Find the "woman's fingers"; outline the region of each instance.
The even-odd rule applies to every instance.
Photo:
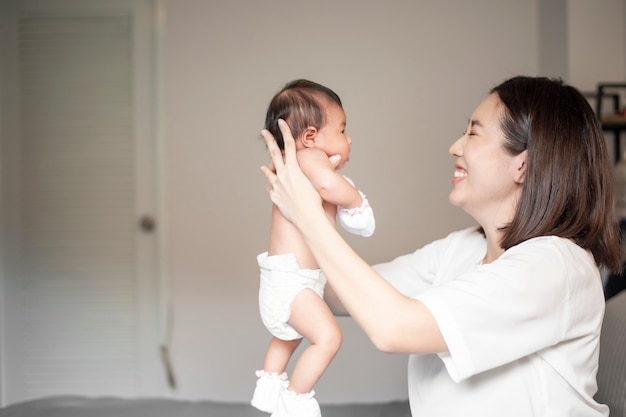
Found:
[[[272,169],[266,166],[262,166],[261,169],[267,180],[268,184],[271,184],[275,182],[276,180],[276,175]]]
[[[276,170],[283,166],[283,157],[282,152],[278,146],[272,134],[268,130],[264,129],[261,132],[261,133],[265,141],[269,151],[270,155],[271,163],[270,165]]]
[[[297,163],[296,158],[296,150],[294,138],[288,125],[283,119],[278,119],[278,125],[283,137],[284,146],[285,150],[285,163],[288,164]]]
[[[271,169],[266,166],[262,166],[261,169],[262,172],[266,178],[268,192],[269,192],[273,191],[273,185],[276,183],[277,179],[276,175]]]
[[[284,157],[271,133],[266,130],[261,131],[270,153],[271,163],[266,166],[262,166],[261,169],[266,178],[268,191],[272,202],[282,213],[284,217],[296,224],[300,216],[306,216],[308,210],[314,210],[316,206],[323,216],[323,211],[320,196],[311,183],[301,170],[296,155],[296,148],[295,141],[288,126],[283,120],[279,120],[279,127],[283,136],[285,146]]]
[[[282,153],[278,147],[276,142],[272,134],[268,131],[264,129],[261,133],[267,145],[270,155],[270,163],[266,166],[262,166],[261,169],[266,178],[267,183],[269,192],[272,188],[277,179],[276,174],[276,165],[280,164],[281,167],[283,163],[282,157]]]

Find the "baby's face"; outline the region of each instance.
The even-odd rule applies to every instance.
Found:
[[[340,106],[335,103],[330,103],[326,109],[326,124],[320,129],[316,139],[316,147],[324,151],[329,157],[335,155],[341,155],[341,160],[336,169],[341,169],[347,163],[349,159],[351,139],[345,132],[346,124],[346,118],[344,110]]]

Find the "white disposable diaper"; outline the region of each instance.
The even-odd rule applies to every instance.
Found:
[[[322,298],[326,282],[326,278],[320,269],[301,269],[293,253],[270,256],[265,252],[257,256],[260,271],[259,306],[262,322],[272,335],[282,340],[295,340],[303,337],[287,323],[290,316],[290,307],[297,294],[306,289],[310,288]]]

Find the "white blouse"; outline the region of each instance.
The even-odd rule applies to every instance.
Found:
[[[608,416],[608,407],[594,402],[599,348],[599,337],[604,310],[604,298],[600,274],[591,254],[567,239],[550,236],[531,239],[508,250],[495,261],[484,265],[480,263],[486,252],[486,239],[474,228],[455,232],[416,251],[374,267],[405,296],[417,298],[433,313],[450,352],[434,355],[410,355],[408,372],[410,404],[413,416],[479,416],[484,417],[521,416]]]

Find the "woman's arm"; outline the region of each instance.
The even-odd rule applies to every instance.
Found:
[[[285,144],[285,159],[268,131],[262,133],[268,147],[273,165],[276,169],[276,174],[267,167],[261,167],[268,181],[268,188],[272,201],[290,221],[298,227],[333,289],[349,313],[357,322],[378,349],[388,352],[419,353],[447,352],[446,344],[430,311],[419,301],[405,297],[396,290],[354,252],[325,217],[321,204],[321,198],[301,170],[296,160],[294,140],[285,122],[279,121]]]
[[[324,291],[324,299],[326,303],[329,307],[332,312],[335,316],[349,316],[349,312],[345,308],[330,284],[326,284]]]

